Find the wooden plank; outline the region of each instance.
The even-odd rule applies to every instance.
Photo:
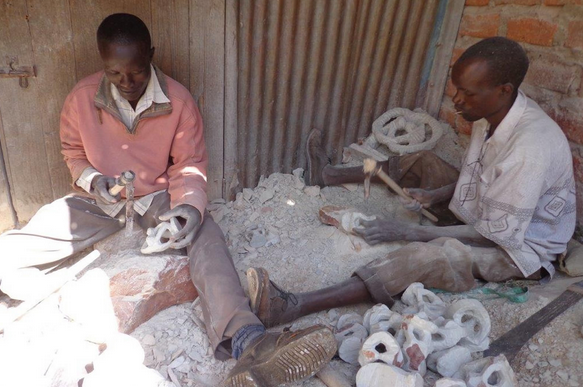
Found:
[[[97,28],[104,18],[111,14],[123,12],[134,14],[144,21],[150,30],[152,26],[150,0],[125,0],[121,1],[109,0],[69,0],[70,5],[71,21],[75,51],[76,79],[79,80],[102,69],[102,66],[97,47],[96,36]]]
[[[4,152],[8,177],[12,191],[14,205],[19,221],[27,221],[44,204],[52,201],[53,197],[43,131],[43,114],[40,110],[39,101],[39,78],[30,78],[28,88],[24,89],[19,86],[17,79],[2,79],[2,85],[0,89],[0,106],[4,113],[2,117],[2,141],[5,145]],[[0,36],[10,36],[10,39],[0,39],[0,60],[4,60],[5,56],[18,56],[19,64],[26,65],[34,65],[35,59],[33,52],[28,20],[30,12],[35,10],[28,9],[26,0],[17,0],[0,3]]]
[[[49,3],[42,0],[28,0],[30,30],[37,71],[37,110],[31,113],[42,116],[42,137],[44,138],[48,168],[53,197],[53,200],[62,197],[71,191],[71,180],[70,173],[64,162],[61,149],[59,129],[60,121],[60,112],[66,97],[75,84],[75,61],[68,0],[54,0]]]
[[[225,64],[224,60],[225,48],[225,0],[191,0],[190,7],[191,57],[191,86],[195,82],[191,90],[198,97],[205,127],[205,140],[209,157],[209,166],[207,176],[207,192],[210,199],[222,197],[223,176],[224,116],[224,76]],[[200,84],[202,74],[202,89]],[[201,38],[203,44],[201,48]]]
[[[154,59],[155,63],[161,68],[163,72],[179,82],[188,88],[190,85],[190,57],[189,36],[188,32],[189,28],[189,0],[177,0],[173,1],[159,0],[152,0],[152,25],[151,32],[153,43],[156,48]]]
[[[96,32],[99,25],[104,18],[110,14],[116,12],[116,6],[117,2],[113,1],[83,0],[69,0],[70,6],[72,32],[75,56],[76,76],[77,81],[102,69],[102,66],[97,47],[96,40]],[[117,5],[119,11],[123,11],[123,5]]]
[[[223,169],[225,183],[223,187],[223,197],[227,200],[233,200],[239,188],[238,166],[238,155],[237,142],[238,144],[237,97],[238,68],[237,61],[237,25],[238,13],[237,0],[226,0],[225,19],[225,76],[224,137],[224,171]]]

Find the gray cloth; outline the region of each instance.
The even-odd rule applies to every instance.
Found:
[[[123,228],[121,221],[105,214],[92,199],[78,196],[67,196],[42,207],[22,230],[13,230],[0,235],[0,280],[7,271],[25,267],[44,267],[53,266]],[[217,358],[223,360],[231,356],[230,340],[240,328],[250,325],[261,325],[259,319],[251,312],[248,299],[244,293],[220,228],[207,212],[204,217],[202,226],[194,241],[187,249],[190,260],[190,270],[191,278],[199,294],[207,332]],[[158,222],[158,216],[169,210],[170,196],[165,192],[155,196],[147,212],[142,216],[136,214],[135,222],[143,228],[154,227]]]
[[[439,238],[429,242],[414,242],[390,253],[386,256],[375,260],[361,267],[355,271],[355,275],[362,279],[375,302],[385,302],[387,295],[392,297],[401,293],[412,283],[419,282],[428,288],[435,288],[453,292],[460,292],[470,290],[474,285],[476,277],[487,281],[498,282],[516,278],[523,278],[522,274],[512,260],[504,250],[496,247],[486,248],[468,246],[453,238]]]

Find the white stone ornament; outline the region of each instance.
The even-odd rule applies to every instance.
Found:
[[[427,368],[446,377],[452,377],[459,369],[463,365],[472,361],[471,353],[467,348],[459,346],[454,346],[454,347],[432,353],[428,356],[427,363]]]
[[[401,301],[410,306],[404,313],[409,314],[416,314],[420,312],[424,312],[430,320],[434,320],[439,317],[443,316],[446,310],[446,306],[442,299],[432,292],[424,288],[424,285],[420,283],[413,283],[406,289],[401,298]]]
[[[364,340],[369,336],[368,332],[365,327],[358,323],[353,323],[343,328],[335,333],[335,337],[339,344],[343,341],[350,337],[357,337]]]
[[[366,311],[363,318],[363,325],[370,331],[371,326],[378,323],[382,321],[389,321],[391,317],[395,312],[391,311],[385,304],[377,304]]]
[[[504,355],[500,355],[495,357],[488,357],[464,364],[454,376],[456,378],[461,379],[466,381],[467,387],[517,387],[517,380],[513,371]]]
[[[164,251],[167,249],[176,247],[178,242],[171,239],[170,238],[178,233],[182,229],[176,217],[172,217],[168,221],[159,223],[155,228],[148,228],[146,239],[140,250],[142,254],[150,254]]]
[[[340,358],[347,363],[355,365],[359,363],[358,361],[360,350],[362,347],[364,340],[363,338],[352,336],[354,337],[349,337],[342,341],[338,349],[338,353]]]
[[[433,334],[432,338],[433,338],[434,351],[440,351],[445,349],[450,348],[458,344],[461,339],[467,336],[466,329],[458,324],[452,320],[446,320],[442,317],[433,321],[438,327],[437,332]]]
[[[423,377],[417,373],[408,373],[399,368],[381,363],[370,363],[359,369],[359,370],[356,376],[356,387],[423,387]]]
[[[371,363],[380,361],[389,365],[393,365],[400,367],[403,365],[404,361],[400,346],[392,335],[386,332],[377,332],[366,339],[363,344],[359,354],[358,361],[361,366]]]
[[[349,313],[343,315],[339,317],[336,327],[337,327],[337,330],[341,330],[345,327],[352,324],[357,323],[362,325],[363,323],[363,317],[360,315],[356,313]]]
[[[405,363],[403,368],[407,371],[418,372],[423,376],[426,371],[426,360],[428,355],[433,351],[432,334],[437,331],[437,326],[432,322],[423,319],[416,315],[408,315],[403,317],[401,328],[405,337],[405,341],[402,347],[403,354],[405,359]]]
[[[443,378],[438,380],[437,379],[435,386],[433,387],[467,387],[466,383],[462,380],[458,379],[447,378]]]
[[[467,335],[459,341],[459,345],[464,346],[473,352],[482,351],[488,348],[489,344],[489,340],[488,335],[491,328],[491,322],[488,313],[479,301],[474,299],[464,299],[454,302],[446,311],[445,318],[452,320],[465,329]]]

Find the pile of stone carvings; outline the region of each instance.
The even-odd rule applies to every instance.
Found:
[[[393,386],[398,387],[423,387],[423,377],[428,369],[445,377],[437,381],[435,387],[513,387],[517,385],[513,370],[503,355],[473,360],[472,353],[484,351],[489,345],[490,319],[487,312],[479,301],[472,299],[461,299],[448,306],[437,295],[426,289],[419,283],[414,283],[403,293],[401,301],[408,306],[400,313],[390,310],[386,305],[378,304],[366,312],[364,317],[354,313],[344,315],[339,318],[336,329],[336,338],[339,343],[339,355],[345,362],[361,365],[356,377],[357,387]]]

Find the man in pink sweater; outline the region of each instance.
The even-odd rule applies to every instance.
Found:
[[[176,217],[184,225],[174,239],[187,248],[191,277],[200,298],[208,335],[218,359],[237,358],[238,362],[225,381],[225,385],[240,386],[273,386],[309,377],[330,361],[336,350],[336,342],[329,329],[317,325],[297,332],[266,333],[264,326],[251,310],[248,299],[244,293],[221,230],[205,210],[207,202],[206,189],[207,154],[204,141],[202,118],[189,91],[151,64],[154,53],[148,29],[138,17],[127,14],[114,14],[104,19],[97,32],[97,42],[104,69],[80,81],[66,99],[61,116],[61,134],[62,152],[73,179],[73,186],[78,192],[44,206],[23,229],[10,231],[0,236],[0,252],[10,252],[10,258],[0,260],[0,280],[8,273],[23,268],[55,265],[123,228],[121,219],[125,202],[119,195],[113,196],[108,192],[122,171],[131,170],[135,172],[135,221],[143,228],[154,227],[161,221]]]

